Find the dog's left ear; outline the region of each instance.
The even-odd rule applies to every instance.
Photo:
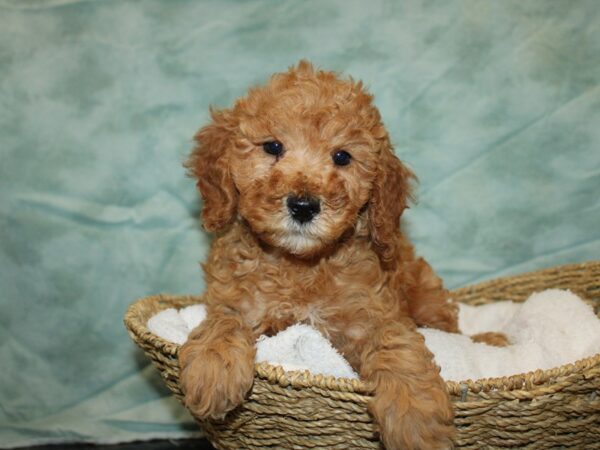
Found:
[[[227,110],[215,111],[211,109],[212,122],[204,127],[195,135],[196,145],[185,165],[188,169],[190,175],[198,179],[197,185],[204,203],[202,214],[203,227],[210,232],[217,231],[231,222],[235,216],[237,207],[238,195],[230,171],[229,162],[235,124],[232,123],[231,113]]]
[[[373,185],[367,211],[368,225],[374,249],[380,257],[381,262],[385,265],[393,264],[398,255],[397,247],[399,243],[400,225],[400,217],[404,210],[408,206],[408,202],[413,199],[411,191],[411,184],[416,178],[412,172],[402,164],[400,160],[394,154],[389,138],[386,134],[382,141],[376,177]]]

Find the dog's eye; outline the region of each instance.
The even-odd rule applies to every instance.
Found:
[[[332,156],[333,161],[335,165],[342,166],[348,165],[350,162],[352,157],[351,157],[350,153],[344,150],[337,150]]]
[[[263,148],[265,152],[275,156],[281,156],[283,152],[284,148],[282,143],[278,141],[270,141],[263,144]]]

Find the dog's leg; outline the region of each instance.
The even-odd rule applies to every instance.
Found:
[[[373,338],[364,342],[361,354],[360,376],[375,386],[375,394],[369,408],[380,427],[382,439],[387,449],[430,450],[452,448],[453,425],[453,411],[445,385],[439,374],[439,368],[434,364],[432,354],[425,348],[423,337],[402,323],[390,323],[380,326]]]
[[[254,344],[255,340],[251,330],[243,321],[242,317],[233,312],[213,312],[191,333],[187,341],[179,350],[180,380],[185,399],[185,404],[199,419],[214,418],[222,418],[224,414],[242,403],[253,382],[255,350]]]
[[[454,333],[459,333],[458,318],[458,305],[448,299],[448,291],[444,289],[442,280],[435,274],[427,262],[420,258],[410,264],[411,279],[407,290],[407,299],[410,313],[417,326],[433,328]],[[509,344],[508,336],[498,332],[485,332],[470,337],[475,342],[479,342],[494,346],[502,347]]]
[[[427,262],[421,258],[409,263],[407,268],[410,275],[410,279],[406,290],[409,309],[410,314],[418,327],[427,327],[455,333],[459,333],[458,320],[458,308],[455,303],[448,301],[448,292],[443,286],[442,280],[435,274],[433,270]],[[402,272],[401,275],[405,276]]]

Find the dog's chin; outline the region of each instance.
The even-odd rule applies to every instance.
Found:
[[[289,230],[283,231],[279,230],[276,232],[268,232],[256,233],[260,240],[272,247],[298,258],[305,259],[313,258],[326,251],[331,245],[323,239],[313,235],[293,230]]]
[[[293,256],[303,259],[311,259],[324,254],[331,250],[339,240],[344,233],[337,234],[331,226],[327,226],[322,222],[314,222],[304,225],[298,224],[286,217],[280,221],[275,221],[268,223],[252,221],[246,219],[246,224],[257,238],[265,244]]]
[[[296,232],[290,232],[276,238],[276,246],[295,256],[301,258],[309,258],[318,255],[323,249],[327,247],[320,239],[304,234]]]

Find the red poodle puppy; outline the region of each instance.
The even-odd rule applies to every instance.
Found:
[[[274,75],[264,87],[253,88],[230,109],[212,112],[212,121],[195,136],[198,144],[186,165],[197,179],[204,204],[202,215],[205,229],[216,233],[205,267],[207,317],[180,350],[181,381],[186,405],[200,418],[219,418],[242,402],[252,385],[256,338],[263,334],[272,335],[297,322],[310,323],[328,337],[359,374],[376,388],[370,411],[379,424],[384,443],[388,449],[434,449],[451,447],[453,412],[442,378],[416,326],[432,327],[458,333],[456,305],[448,301],[442,282],[423,259],[416,257],[412,246],[400,229],[399,219],[411,196],[412,173],[396,157],[380,115],[362,84],[313,67],[304,61],[287,72]]]

